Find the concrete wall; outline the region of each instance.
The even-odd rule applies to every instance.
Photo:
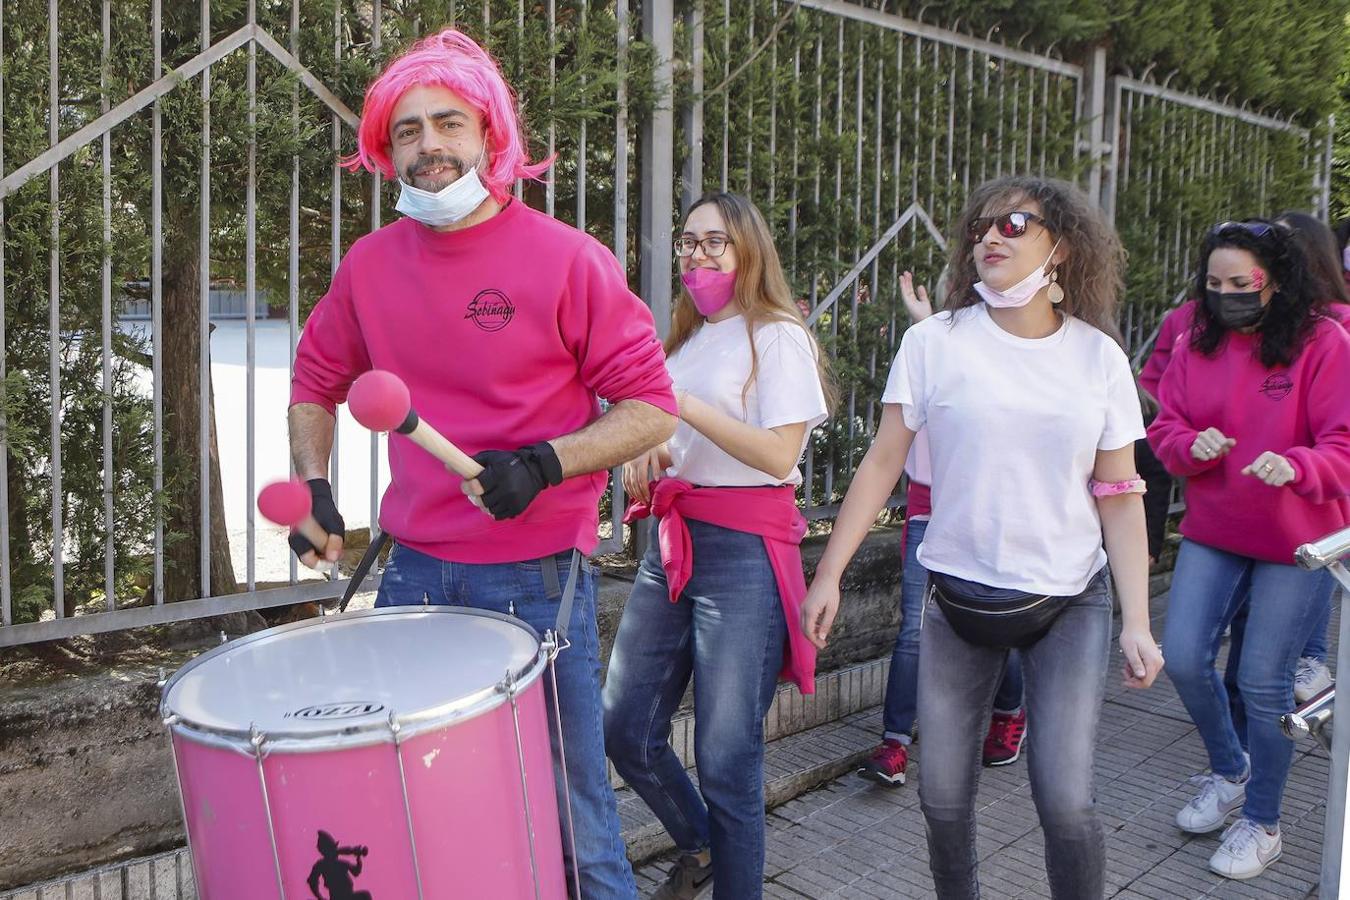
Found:
[[[166,734],[158,718],[158,670],[113,658],[99,671],[36,687],[0,684],[0,891],[127,858],[143,856],[183,843],[180,809]],[[820,670],[825,671],[888,653],[898,625],[899,530],[880,530],[868,538],[847,574],[844,605],[829,649],[821,657]],[[630,584],[614,577],[602,581],[599,614],[604,653],[607,657]],[[804,548],[809,575],[824,545],[814,540]]]

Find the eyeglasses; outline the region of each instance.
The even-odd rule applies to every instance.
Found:
[[[1014,211],[997,216],[979,217],[971,221],[967,234],[973,242],[980,243],[992,225],[996,226],[1000,236],[1007,238],[1019,237],[1025,234],[1028,224],[1034,221],[1044,225],[1045,221],[1041,216],[1023,211]]]
[[[679,258],[687,258],[692,256],[697,249],[701,248],[704,255],[709,258],[717,258],[723,255],[727,246],[734,243],[731,239],[723,236],[710,236],[701,240],[685,237],[675,239],[674,246],[675,255]]]
[[[1255,221],[1227,221],[1214,225],[1210,231],[1210,236],[1218,236],[1227,231],[1236,230],[1244,231],[1258,238],[1263,238],[1274,234],[1277,230],[1276,226],[1268,223]]]

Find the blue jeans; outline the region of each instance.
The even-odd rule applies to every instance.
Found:
[[[906,524],[901,590],[901,625],[893,647],[883,710],[884,738],[908,742],[914,727],[917,707],[920,636],[928,573],[916,556],[929,522],[925,519],[911,519]],[[1020,708],[1022,701],[1022,676],[1018,654],[1014,650],[1009,657],[994,703],[994,710],[1011,711]]]
[[[1325,663],[1328,655],[1328,642],[1327,637],[1336,583],[1333,577],[1326,580],[1325,600],[1321,608],[1320,614],[1300,656],[1313,658]]]
[[[1045,859],[1052,896],[1061,900],[1091,900],[1105,896],[1105,847],[1103,830],[1095,812],[1093,761],[1111,642],[1112,608],[1109,575],[1104,568],[1081,594],[1069,601],[1044,638],[1021,651],[1028,720],[1028,767],[1033,797],[1045,838]],[[947,900],[979,898],[975,807],[984,735],[998,681],[1006,665],[1007,650],[970,644],[956,634],[934,601],[927,600],[920,658],[919,715],[923,731],[921,766],[919,772],[921,807],[926,821],[930,864],[938,897]]]
[[[1223,631],[1245,605],[1248,632],[1261,638],[1240,644],[1236,671],[1238,692],[1246,714],[1245,730],[1250,753],[1251,777],[1247,785],[1244,815],[1261,825],[1272,826],[1279,822],[1281,798],[1293,754],[1293,744],[1280,731],[1279,716],[1292,708],[1294,667],[1327,602],[1329,572],[1307,572],[1295,566],[1259,561],[1186,540],[1182,542],[1172,583],[1164,640],[1165,667],[1205,744],[1213,771],[1228,778],[1240,778],[1246,767],[1241,739],[1215,662]]]
[[[606,750],[620,775],[649,805],[682,851],[692,853],[710,848],[717,900],[752,900],[761,896],[765,853],[763,721],[774,695],[788,628],[762,537],[688,519],[694,555],[693,575],[676,603],[671,601],[655,538],[642,562],[617,632],[604,691]],[[669,743],[672,718],[693,675],[697,788]]]
[[[558,655],[555,667],[576,845],[570,846],[567,825],[563,822],[564,852],[568,881],[572,881],[572,855],[575,851],[582,897],[633,900],[637,893],[621,833],[616,804],[604,760],[600,684],[599,645],[596,622],[597,575],[589,563],[582,563],[567,637],[571,645]],[[386,567],[376,600],[376,607],[426,604],[467,606],[503,613],[512,612],[541,634],[555,626],[560,598],[549,596],[539,560],[500,564],[449,563],[396,544]],[[565,815],[566,803],[556,743],[553,748],[560,814]],[[572,555],[570,550],[555,557],[564,584]]]
[[[1228,697],[1233,724],[1244,751],[1249,749],[1246,711],[1238,685],[1238,675],[1247,621],[1248,606],[1244,603],[1240,605],[1231,623],[1229,650],[1224,673],[1224,686]],[[1327,636],[1336,582],[1333,578],[1326,581],[1326,599],[1319,617],[1300,655],[1326,662],[1328,653]]]

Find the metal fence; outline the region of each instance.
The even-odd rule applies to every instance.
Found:
[[[209,319],[248,319],[249,298],[247,291],[213,288],[209,290],[206,314]],[[122,304],[119,318],[123,320],[150,320],[152,316],[152,301],[126,297]],[[253,299],[253,317],[264,318],[269,315],[269,305],[266,292],[259,291]]]
[[[50,221],[46,282],[48,364],[46,387],[50,439],[29,475],[50,480],[50,524],[46,542],[24,542],[30,565],[47,573],[46,585],[23,585],[42,609],[17,620],[11,526],[13,452],[0,453],[0,646],[332,597],[343,584],[298,583],[295,561],[290,562],[290,587],[258,590],[254,567],[258,531],[251,500],[259,486],[255,471],[255,334],[260,278],[267,266],[288,300],[291,361],[303,316],[323,288],[305,277],[322,256],[322,275],[330,275],[349,243],[387,218],[392,199],[374,176],[354,191],[337,160],[354,149],[355,102],[383,52],[383,35],[405,29],[404,39],[447,18],[445,4],[427,4],[425,21],[404,3],[397,18],[385,19],[381,2],[333,4],[329,22],[318,21],[296,0],[287,5],[247,3],[247,20],[222,36],[209,0],[201,0],[197,46],[176,33],[180,58],[167,63],[162,49],[167,30],[160,0],[146,2],[141,21],[117,24],[144,29],[148,83],[118,92],[106,77],[127,32],[112,27],[128,5],[102,0],[101,42],[81,73],[97,75],[79,87],[99,98],[97,110],[62,100],[63,69],[77,53],[62,42],[86,24],[64,21],[57,0],[46,0],[46,110],[24,109],[0,79],[0,113],[35,115],[47,121],[47,146],[9,172],[0,136],[0,221],[24,201],[40,206]],[[628,195],[636,130],[630,128],[627,68],[630,20],[627,2],[599,6],[572,4],[574,40],[598,19],[613,78],[583,95],[612,109],[612,118],[600,124],[586,111],[558,111],[540,130],[542,155],[559,154],[559,162],[539,201],[545,210],[608,239],[620,260],[667,258],[669,241],[639,248],[631,218],[639,198]],[[166,604],[165,457],[165,251],[175,241],[197,244],[196,388],[198,415],[196,465],[198,599]],[[113,271],[132,257],[112,236],[127,224],[146,233],[150,335],[140,360],[149,369],[148,494],[158,510],[142,542],[118,555],[113,538],[128,525],[128,510],[113,501],[119,492],[113,416],[119,348],[114,329]],[[91,333],[102,337],[94,353],[102,363],[101,541],[93,548],[102,558],[103,577],[90,596],[67,597],[68,548],[72,543],[62,449],[73,439],[62,417],[70,398],[62,360],[73,346],[90,353]],[[209,329],[211,261],[226,240],[241,257],[233,268],[245,286],[246,392],[243,422],[211,422]],[[244,593],[212,582],[212,448],[215,429],[243,429],[247,453]],[[454,2],[449,3],[448,21],[487,38],[508,69],[534,65],[532,83],[555,85],[559,72],[554,56],[526,59],[526,38],[545,33],[550,46],[558,42],[559,9],[551,3],[547,22],[525,17],[525,3],[466,4],[458,21]],[[63,299],[89,289],[67,265],[63,212],[80,202],[63,193],[62,173],[75,165],[103,186],[101,209],[83,215],[101,222],[103,242],[93,290],[103,301],[73,330]],[[165,157],[164,106],[186,94],[198,102],[187,113],[198,135],[176,145],[197,153],[195,178],[181,184],[199,197],[196,227],[166,235]],[[114,158],[129,149],[140,154],[147,196],[118,197]],[[246,109],[244,134],[223,134],[213,92],[223,68],[233,94],[227,102]],[[272,164],[272,199],[278,170],[289,176],[288,203],[260,210],[260,156]],[[368,504],[370,522],[377,521],[380,441],[370,435]],[[0,300],[26,273],[4,268],[13,250],[0,254]],[[17,402],[0,409],[6,451],[12,451]],[[14,51],[4,38],[17,13],[36,11],[7,6],[0,14],[0,48]],[[611,515],[605,549],[619,549],[618,524]],[[211,201],[229,192],[235,207],[221,216]],[[223,185],[217,173],[227,152],[233,177]],[[330,462],[335,473],[345,465],[339,440]],[[324,164],[313,165],[315,146],[328,145]],[[260,122],[260,107],[274,117]]]
[[[1039,173],[1074,179],[1082,167],[1079,140],[1084,72],[1077,64],[836,0],[722,2],[685,13],[691,83],[677,130],[685,202],[709,185],[746,193],[765,208],[789,274],[819,339],[830,355],[843,390],[842,403],[831,423],[816,432],[804,460],[806,515],[813,520],[833,516],[876,423],[886,373],[908,318],[898,295],[898,275],[907,269],[931,283],[941,268],[946,246],[943,235],[971,188],[986,179],[1013,173]]]
[[[103,0],[98,40],[56,0],[17,0],[0,11],[0,45],[7,62],[0,85],[0,175],[0,300],[7,400],[0,408],[0,646],[333,597],[344,582],[300,582],[260,589],[254,563],[261,542],[282,540],[256,524],[257,297],[266,289],[286,298],[291,356],[304,317],[350,242],[390,218],[393,196],[376,179],[342,174],[336,159],[352,150],[360,90],[393,48],[449,20],[489,43],[516,86],[540,155],[557,154],[551,180],[517,194],[611,245],[659,322],[668,321],[672,294],[671,235],[681,207],[708,186],[742,191],[766,209],[793,284],[845,388],[843,408],[808,446],[804,505],[812,519],[832,516],[876,422],[885,373],[907,320],[896,287],[902,270],[932,284],[942,266],[946,233],[968,190],[990,176],[1029,171],[1080,180],[1115,217],[1132,254],[1128,335],[1140,345],[1186,271],[1185,250],[1217,210],[1247,214],[1325,194],[1325,154],[1313,135],[1286,122],[1108,72],[1104,50],[1080,64],[839,0],[649,1],[635,19],[628,3],[548,2],[546,16],[527,15],[524,0],[400,3],[395,17],[375,1],[249,3],[242,22],[213,23],[211,0],[185,26],[183,9],[166,25],[159,0]],[[246,397],[238,421],[211,421],[210,284],[219,276],[244,284]],[[210,489],[215,431],[242,431],[246,460],[243,593],[211,580],[221,499]],[[150,342],[130,348],[116,335],[113,283],[149,277]],[[369,495],[338,500],[377,519],[380,443],[373,435],[356,465],[369,466]],[[183,407],[196,428],[185,461],[166,451],[166,432]],[[196,403],[184,407],[165,373],[185,345]],[[182,247],[191,247],[191,339],[181,345]],[[165,593],[186,539],[194,582],[186,600]],[[185,539],[166,524],[168,505],[187,496],[198,528]],[[147,397],[119,394],[127,360],[149,372]],[[617,550],[624,536],[610,512],[603,550]],[[350,470],[353,447],[334,446],[333,471]],[[65,448],[91,449],[77,468]],[[32,222],[48,240],[34,252]],[[623,506],[617,479],[610,510]],[[14,496],[36,483],[46,494]]]

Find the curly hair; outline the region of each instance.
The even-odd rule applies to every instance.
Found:
[[[953,310],[976,305],[982,301],[972,286],[980,280],[974,265],[974,241],[968,233],[974,218],[1016,210],[1019,205],[1036,202],[1045,226],[1068,254],[1058,270],[1065,298],[1060,307],[1065,313],[1090,324],[1123,345],[1117,317],[1119,299],[1123,289],[1124,250],[1116,232],[1082,190],[1063,180],[1031,176],[1010,176],[986,182],[972,191],[958,221],[949,264],[950,288],[945,307]]]
[[[1254,218],[1215,226],[1209,231],[1202,242],[1195,275],[1195,297],[1206,298],[1209,258],[1214,251],[1223,248],[1239,249],[1250,253],[1267,272],[1277,288],[1257,328],[1260,337],[1258,354],[1261,362],[1267,368],[1289,364],[1299,355],[1327,301],[1321,295],[1316,281],[1310,273],[1301,243],[1290,229],[1264,219]],[[1210,311],[1203,300],[1197,304],[1190,345],[1207,356],[1214,356],[1225,342],[1228,330]]]

